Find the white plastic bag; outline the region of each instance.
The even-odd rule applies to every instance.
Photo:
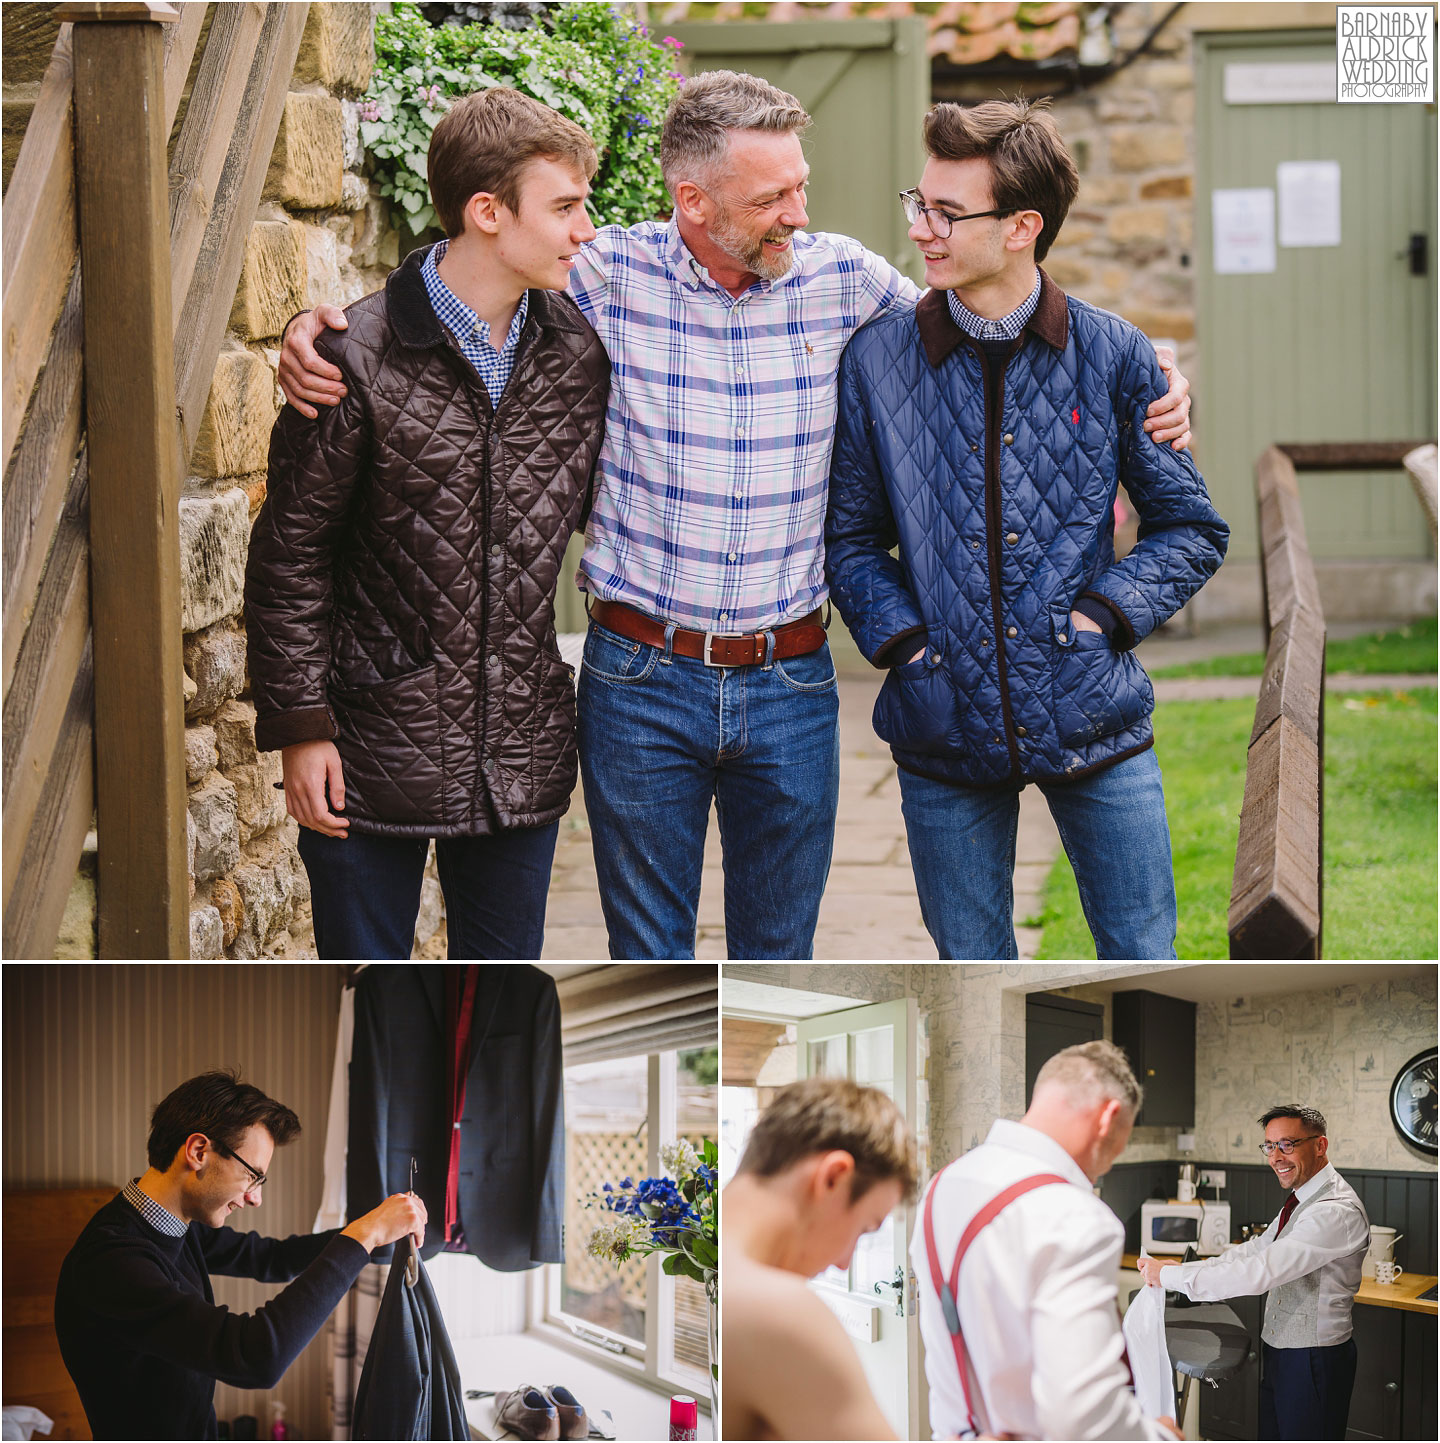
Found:
[[[1165,1338],[1165,1288],[1147,1285],[1136,1293],[1126,1313],[1123,1324],[1124,1337],[1134,1379],[1136,1396],[1146,1417],[1175,1416],[1174,1378]]]

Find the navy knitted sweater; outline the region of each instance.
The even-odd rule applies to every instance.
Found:
[[[322,1325],[370,1259],[361,1243],[334,1231],[275,1240],[193,1222],[182,1237],[170,1237],[156,1230],[119,1194],[91,1218],[62,1265],[56,1296],[55,1324],[61,1352],[97,1439],[214,1439],[218,1433],[213,1401],[216,1380],[246,1388],[272,1388]],[[291,1284],[253,1314],[235,1314],[213,1302],[211,1273]]]

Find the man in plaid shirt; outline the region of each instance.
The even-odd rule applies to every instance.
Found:
[[[705,834],[714,800],[724,856],[726,949],[734,958],[808,958],[831,857],[839,778],[837,680],[825,639],[823,533],[840,355],[855,330],[887,309],[912,307],[921,291],[885,260],[844,235],[804,233],[807,166],[799,140],[810,119],[794,97],[751,75],[716,70],[689,79],[664,120],[661,164],[675,207],[671,221],[605,228],[579,254],[569,287],[612,358],[612,384],[592,515],[578,578],[592,609],[578,700],[582,777],[612,957],[635,958],[693,956]],[[323,305],[288,328],[279,378],[292,404],[336,402],[343,389],[309,342],[342,312]],[[1149,425],[1156,441],[1188,438],[1188,383],[1176,372]]]

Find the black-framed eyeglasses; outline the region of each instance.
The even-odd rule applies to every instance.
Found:
[[[1272,1156],[1277,1149],[1283,1156],[1289,1156],[1297,1146],[1306,1141],[1315,1140],[1319,1135],[1310,1135],[1304,1138],[1294,1139],[1287,1139],[1273,1142],[1268,1140],[1258,1145],[1263,1154],[1268,1158]]]
[[[268,1181],[268,1175],[260,1172],[254,1168],[237,1153],[222,1142],[212,1138],[211,1143],[218,1150],[241,1164],[250,1176],[252,1189],[258,1190],[264,1187]]]
[[[1021,208],[1009,208],[957,215],[935,207],[926,206],[917,190],[912,189],[899,193],[907,220],[913,226],[923,214],[930,231],[938,238],[948,238],[956,222],[974,219],[1009,216]]]

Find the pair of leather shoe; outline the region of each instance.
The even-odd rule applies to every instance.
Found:
[[[589,1421],[585,1409],[568,1389],[558,1385],[539,1387],[524,1385],[514,1391],[496,1393],[496,1426],[526,1440],[576,1440],[588,1437]]]

